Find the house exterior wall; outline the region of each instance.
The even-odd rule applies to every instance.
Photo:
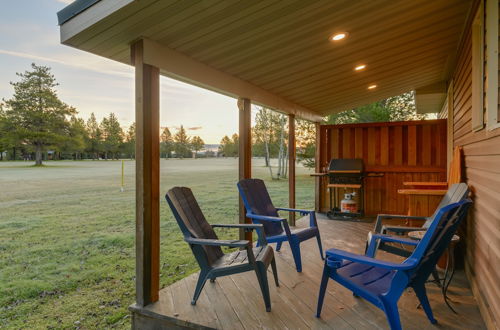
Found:
[[[441,113],[441,118],[447,113],[453,113],[453,118],[449,118],[453,133],[453,146],[463,146],[464,154],[464,172],[465,178],[471,189],[474,202],[474,207],[468,219],[465,231],[466,239],[465,267],[483,316],[489,328],[500,328],[500,181],[500,129],[490,130],[484,128],[476,131],[472,130],[472,41],[471,24],[467,24],[461,45],[458,51],[459,56],[452,80],[452,100],[448,104],[453,106],[452,112],[447,109]]]

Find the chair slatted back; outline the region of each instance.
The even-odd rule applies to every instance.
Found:
[[[459,202],[467,198],[469,191],[469,189],[466,183],[458,183],[451,185],[446,193],[443,197],[435,211],[433,215],[424,223],[423,228],[429,228],[432,222],[435,218],[440,209],[448,205]]]
[[[279,215],[273,204],[270,196],[263,180],[257,179],[243,179],[238,182],[237,186],[244,203],[246,209],[254,214],[267,216],[278,217]],[[262,222],[266,236],[274,236],[282,234],[284,231],[280,223],[271,223],[267,221]]]
[[[166,198],[173,212],[179,226],[185,237],[204,239],[218,239],[216,233],[207,221],[200,208],[191,190],[186,187],[175,187],[167,191]],[[210,265],[224,255],[220,247],[216,246],[203,246],[208,260],[208,264]]]

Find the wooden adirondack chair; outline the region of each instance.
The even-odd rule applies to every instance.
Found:
[[[405,289],[409,287],[413,288],[429,320],[433,324],[438,323],[434,317],[426,294],[425,283],[435,267],[438,260],[449,244],[461,221],[466,217],[468,209],[473,202],[469,200],[461,200],[463,201],[445,206],[439,210],[423,238],[419,241],[398,237],[379,234],[373,235],[367,251],[364,256],[336,249],[327,249],[325,264],[318,297],[318,303],[316,316],[320,317],[329,277],[353,292],[355,296],[362,297],[384,311],[391,329],[396,330],[401,328],[399,313],[397,303]],[[378,241],[391,242],[416,246],[412,254],[401,263],[389,262],[375,259]]]
[[[267,245],[262,225],[254,224],[224,224],[210,225],[204,216],[191,190],[185,187],[174,187],[167,192],[166,199],[184,236],[184,240],[188,243],[201,269],[199,277],[191,304],[195,305],[198,298],[208,278],[213,282],[218,277],[249,271],[255,271],[262,293],[267,311],[271,311],[271,305],[267,275],[267,268],[271,263],[276,286],[279,286],[277,270],[272,247]],[[252,248],[251,242],[247,240],[219,240],[213,228],[217,227],[251,230],[256,230],[259,238],[259,247]],[[221,250],[222,246],[227,247],[245,249],[226,254]]]
[[[324,260],[320,235],[317,224],[315,211],[304,210],[285,208],[278,208],[274,207],[266,187],[263,181],[259,179],[245,179],[238,182],[237,186],[247,211],[246,216],[251,219],[255,223],[263,225],[268,243],[277,243],[276,251],[280,251],[283,242],[288,241],[291,248],[297,271],[301,273],[302,269],[300,247],[301,242],[311,238],[316,237],[321,258]],[[291,230],[286,219],[279,217],[278,211],[298,212],[302,215],[309,215],[310,222],[308,228],[295,229]]]
[[[453,157],[450,164],[450,170],[447,182],[403,182],[404,187],[406,188],[397,190],[399,194],[407,195],[409,199],[409,206],[408,215],[421,216],[428,216],[432,211],[433,205],[437,205],[440,196],[445,195],[449,187],[454,184],[462,182],[462,147],[458,146],[454,150]]]
[[[369,232],[366,246],[367,248],[373,234],[385,234],[394,233],[398,235],[406,235],[409,231],[426,230],[437,216],[438,212],[442,207],[459,202],[467,198],[469,193],[469,189],[466,183],[457,183],[450,186],[446,193],[441,200],[433,215],[429,217],[381,214],[377,216],[376,222],[373,231]],[[411,254],[411,250],[405,249],[395,244],[385,244],[384,242],[380,242],[378,248],[387,252],[401,256],[407,257]],[[411,220],[414,222],[420,222],[421,226],[408,226],[386,225],[382,222],[389,219],[394,219]]]

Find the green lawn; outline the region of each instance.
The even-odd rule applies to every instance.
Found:
[[[135,223],[134,174],[135,162],[125,161],[125,192],[120,192],[120,161],[61,161],[47,162],[45,167],[36,168],[22,162],[0,162],[0,328],[130,328],[128,307],[134,300],[134,233]],[[192,188],[209,222],[216,223],[237,223],[237,159],[187,159],[183,160],[161,160],[161,195],[174,185],[184,185]],[[162,198],[161,209],[161,285],[165,286],[197,270],[197,266],[187,246],[183,241],[166,202]],[[254,159],[253,176],[265,179],[276,205],[287,205],[288,191],[287,181],[271,181],[262,159]],[[297,167],[297,207],[312,208],[314,201],[314,180],[308,176],[309,170]],[[219,236],[238,235],[233,231],[221,231]]]

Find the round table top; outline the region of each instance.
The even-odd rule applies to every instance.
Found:
[[[408,236],[411,238],[420,240],[421,239],[422,239],[426,232],[425,230],[421,230],[417,231],[414,231],[408,232]],[[453,235],[452,242],[456,242],[460,241],[460,236],[456,235]]]

